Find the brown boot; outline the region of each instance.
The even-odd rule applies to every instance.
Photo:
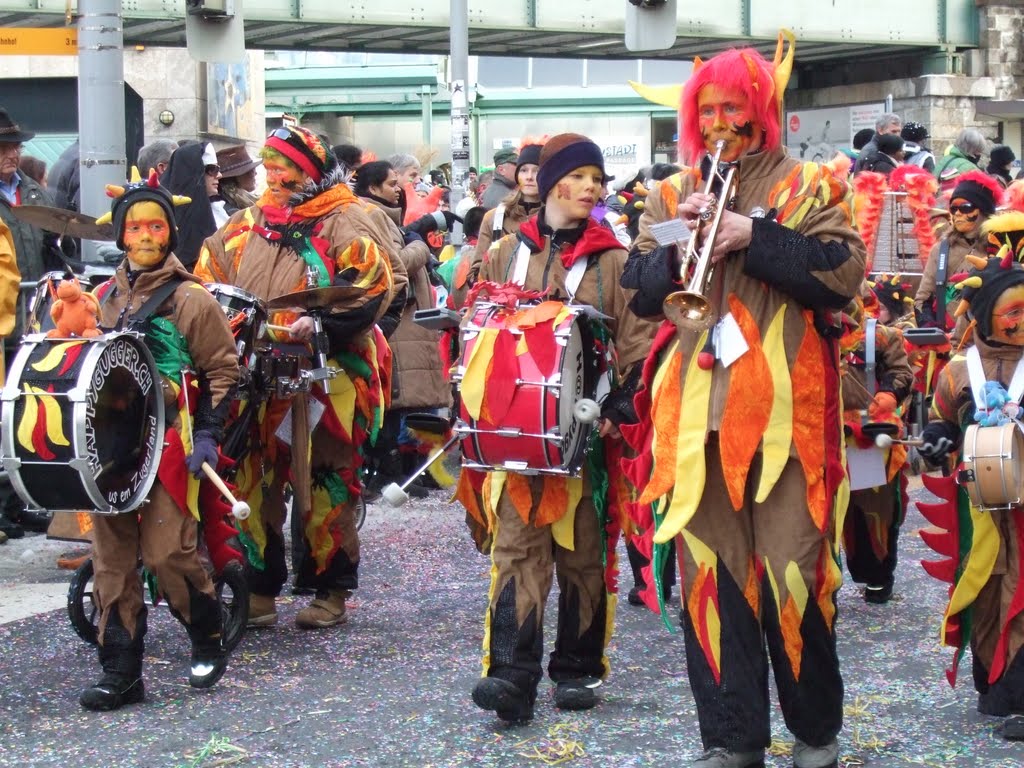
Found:
[[[350,593],[346,590],[331,590],[318,592],[316,598],[296,615],[296,623],[300,628],[309,629],[325,628],[345,623],[347,619],[345,602]]]
[[[247,626],[251,628],[261,628],[273,626],[277,623],[277,614],[275,604],[275,597],[266,595],[260,595],[252,592],[249,597],[249,605]]]

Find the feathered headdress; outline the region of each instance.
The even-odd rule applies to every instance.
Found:
[[[886,307],[894,319],[901,317],[912,309],[914,302],[913,287],[910,283],[903,281],[899,274],[891,276],[883,273],[876,276],[875,281],[867,281],[874,295],[882,305]]]
[[[986,238],[986,250],[991,255],[997,254],[1005,247],[1009,249],[1014,259],[1019,262],[1024,260],[1024,211],[1010,209],[996,214],[985,221],[982,226],[982,231]]]
[[[1024,267],[1016,262],[1008,247],[1004,247],[997,256],[987,258],[971,255],[966,257],[973,268],[965,277],[956,284],[956,288],[962,291],[962,299],[955,312],[958,317],[968,313],[974,323],[978,333],[985,339],[990,335],[992,310],[999,296],[1011,287],[1024,283]]]

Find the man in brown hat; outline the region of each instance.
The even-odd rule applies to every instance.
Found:
[[[255,204],[256,200],[254,193],[256,189],[256,169],[263,161],[259,159],[251,159],[244,145],[238,145],[219,150],[216,154],[220,169],[219,196],[225,201],[225,211],[229,215]]]

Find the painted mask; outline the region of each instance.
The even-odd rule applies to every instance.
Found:
[[[556,205],[572,220],[584,220],[588,218],[592,210],[599,200],[604,183],[604,173],[599,167],[592,165],[575,169],[560,179],[548,195],[547,204]]]
[[[1024,346],[1024,284],[1018,284],[1009,288],[1001,294],[994,304],[992,314],[990,340],[1011,345]]]
[[[710,153],[714,154],[717,142],[723,139],[726,143],[721,157],[722,161],[733,162],[761,147],[762,129],[754,120],[752,108],[746,96],[739,91],[722,89],[710,83],[700,90],[697,97],[698,115],[699,124],[705,147]]]
[[[127,256],[132,263],[141,267],[151,267],[163,260],[167,253],[170,240],[170,225],[163,209],[159,204],[151,201],[142,201],[131,206],[125,216],[123,239]]]
[[[281,207],[287,207],[290,196],[303,186],[307,179],[306,175],[299,169],[292,165],[278,160],[266,159],[263,164],[265,169],[267,189],[274,205]]]
[[[981,223],[982,217],[980,209],[974,204],[963,198],[954,198],[950,203],[949,209],[951,216],[954,229],[961,234],[969,234],[977,230]]]

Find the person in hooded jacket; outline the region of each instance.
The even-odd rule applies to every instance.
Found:
[[[142,669],[147,612],[138,571],[138,557],[156,579],[160,594],[191,637],[192,651],[189,684],[200,689],[213,686],[226,670],[227,658],[221,643],[222,609],[212,582],[197,553],[199,511],[190,501],[189,485],[201,476],[204,462],[216,468],[225,422],[239,376],[234,340],[221,306],[173,254],[177,241],[173,208],[178,201],[158,183],[155,173],[144,181],[137,179],[123,187],[107,187],[114,198],[111,215],[118,245],[127,255],[112,279],[98,289],[101,328],[113,330],[142,328],[161,374],[166,405],[177,411],[164,440],[180,449],[163,451],[157,480],[138,514],[93,514],[94,602],[99,609],[98,652],[104,676],[80,694],[80,705],[89,710],[112,710],[144,699]],[[183,387],[198,390],[191,395],[192,416],[184,406]],[[175,366],[181,359],[190,360],[195,378]],[[155,297],[159,306],[149,306]]]
[[[391,235],[369,216],[367,209],[344,182],[349,170],[339,164],[327,144],[312,131],[296,126],[272,130],[260,153],[266,173],[267,189],[255,205],[235,213],[223,227],[205,242],[195,272],[203,281],[234,285],[266,301],[298,291],[335,287],[361,288],[361,293],[331,307],[322,317],[328,366],[337,370],[328,387],[316,382],[308,396],[322,412],[304,449],[311,452],[311,509],[300,510],[303,529],[295,587],[315,591],[315,598],[296,615],[298,627],[317,630],[346,622],[346,600],[358,586],[360,547],[354,513],[362,489],[360,475],[365,446],[379,427],[386,400],[388,369],[386,343],[374,324],[385,314],[393,298],[394,280],[390,259]],[[277,431],[289,413],[293,400],[271,396],[257,421],[252,449],[237,473],[238,494],[249,502],[253,515],[240,523],[242,540],[250,557],[247,572],[250,588],[250,626],[267,627],[277,623],[276,600],[287,578],[283,531],[285,516],[284,484],[290,467],[293,447]],[[289,331],[269,331],[273,340],[298,345],[325,342],[314,337],[314,319],[304,312],[285,310],[271,312],[270,324]]]
[[[211,190],[208,170],[213,169],[213,194],[216,194],[216,182],[218,170],[216,155],[211,144],[190,142],[174,150],[166,169],[160,178],[161,184],[173,194],[189,197],[191,202],[175,210],[176,224],[179,234],[179,244],[175,253],[184,266],[190,270],[195,266],[204,240],[217,230],[211,198]]]

